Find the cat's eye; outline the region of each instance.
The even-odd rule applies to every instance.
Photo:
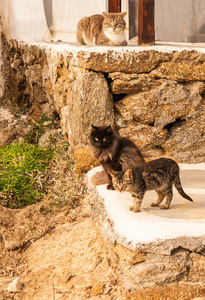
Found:
[[[105,142],[106,140],[106,138],[103,138],[102,141]]]
[[[94,138],[94,141],[99,142],[99,139],[98,138]]]

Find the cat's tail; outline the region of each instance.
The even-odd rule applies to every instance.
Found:
[[[192,202],[193,202],[192,198],[187,195],[184,191],[182,187],[180,179],[179,174],[178,175],[176,178],[175,183],[174,183],[177,190],[182,197]]]
[[[90,179],[90,183],[94,186],[102,185],[103,184],[109,184],[110,181],[109,180],[108,176],[105,172],[104,170],[100,170],[102,171],[98,171],[91,176]]]

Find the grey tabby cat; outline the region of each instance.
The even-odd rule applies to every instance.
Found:
[[[165,204],[161,206],[161,209],[168,209],[172,200],[173,194],[172,187],[174,183],[177,190],[181,196],[192,202],[194,201],[186,194],[182,188],[179,175],[179,166],[174,160],[166,158],[161,158],[146,163],[138,166],[133,169],[127,169],[126,171],[116,172],[111,173],[113,185],[115,189],[121,192],[126,191],[131,193],[133,198],[133,205],[129,209],[135,212],[139,212],[144,195],[146,190],[154,190],[158,193],[158,198],[156,202],[151,204],[151,206],[158,206],[163,200],[166,196]]]
[[[103,12],[103,15],[98,14],[87,17],[82,18],[79,22],[77,26],[77,39],[78,43],[85,45],[105,45],[112,46],[127,45],[127,42],[125,38],[125,31],[126,23],[124,19],[126,12],[118,13],[109,13]]]

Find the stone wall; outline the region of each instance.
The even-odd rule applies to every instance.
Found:
[[[190,49],[162,48],[155,46],[147,48],[135,47],[112,48],[108,47],[80,47],[60,44],[44,43],[30,45],[13,41],[8,41],[3,38],[3,48],[5,59],[6,80],[5,97],[13,100],[29,109],[30,117],[34,118],[41,113],[48,111],[52,113],[56,112],[60,115],[62,128],[65,138],[70,144],[74,152],[77,147],[87,147],[91,125],[110,124],[116,126],[121,135],[126,135],[132,138],[149,159],[164,156],[172,157],[179,162],[192,162],[196,163],[205,161],[205,116],[204,112],[205,100],[205,55],[201,49],[194,50]]]
[[[5,86],[4,73],[3,65],[4,63],[3,58],[2,43],[1,39],[0,38],[0,98],[3,97],[4,93],[4,84]],[[0,35],[2,31],[2,24],[0,19]]]

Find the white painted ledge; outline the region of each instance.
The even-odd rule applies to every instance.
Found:
[[[191,165],[184,165],[180,164],[181,170],[181,177],[182,185],[186,193],[190,195],[193,199],[193,203],[183,198],[174,189],[174,194],[170,209],[166,210],[162,210],[158,207],[151,207],[150,204],[158,198],[154,191],[150,191],[146,192],[142,205],[142,211],[139,213],[135,213],[129,210],[129,208],[132,204],[132,196],[128,193],[121,193],[117,191],[111,191],[106,189],[106,185],[97,186],[97,192],[102,199],[103,199],[108,218],[112,221],[114,233],[118,242],[125,241],[134,248],[139,244],[145,244],[185,237],[205,237],[205,164]],[[97,167],[88,173],[88,182],[91,175],[97,171],[101,167]],[[190,176],[192,179],[192,184],[189,180]]]
[[[61,42],[35,42],[31,42],[27,41],[28,45],[35,45],[41,48],[50,49],[55,52],[63,53],[70,52],[74,53],[83,52],[88,54],[92,53],[96,53],[105,54],[109,52],[117,53],[115,54],[123,56],[124,53],[139,53],[144,51],[153,50],[160,52],[171,53],[176,52],[181,52],[185,50],[190,51],[194,50],[201,53],[205,53],[205,43],[197,44],[191,43],[193,44],[160,44],[158,43],[154,45],[150,46],[140,46],[136,45],[120,46],[95,46],[81,45],[75,42],[69,42],[65,43]]]

